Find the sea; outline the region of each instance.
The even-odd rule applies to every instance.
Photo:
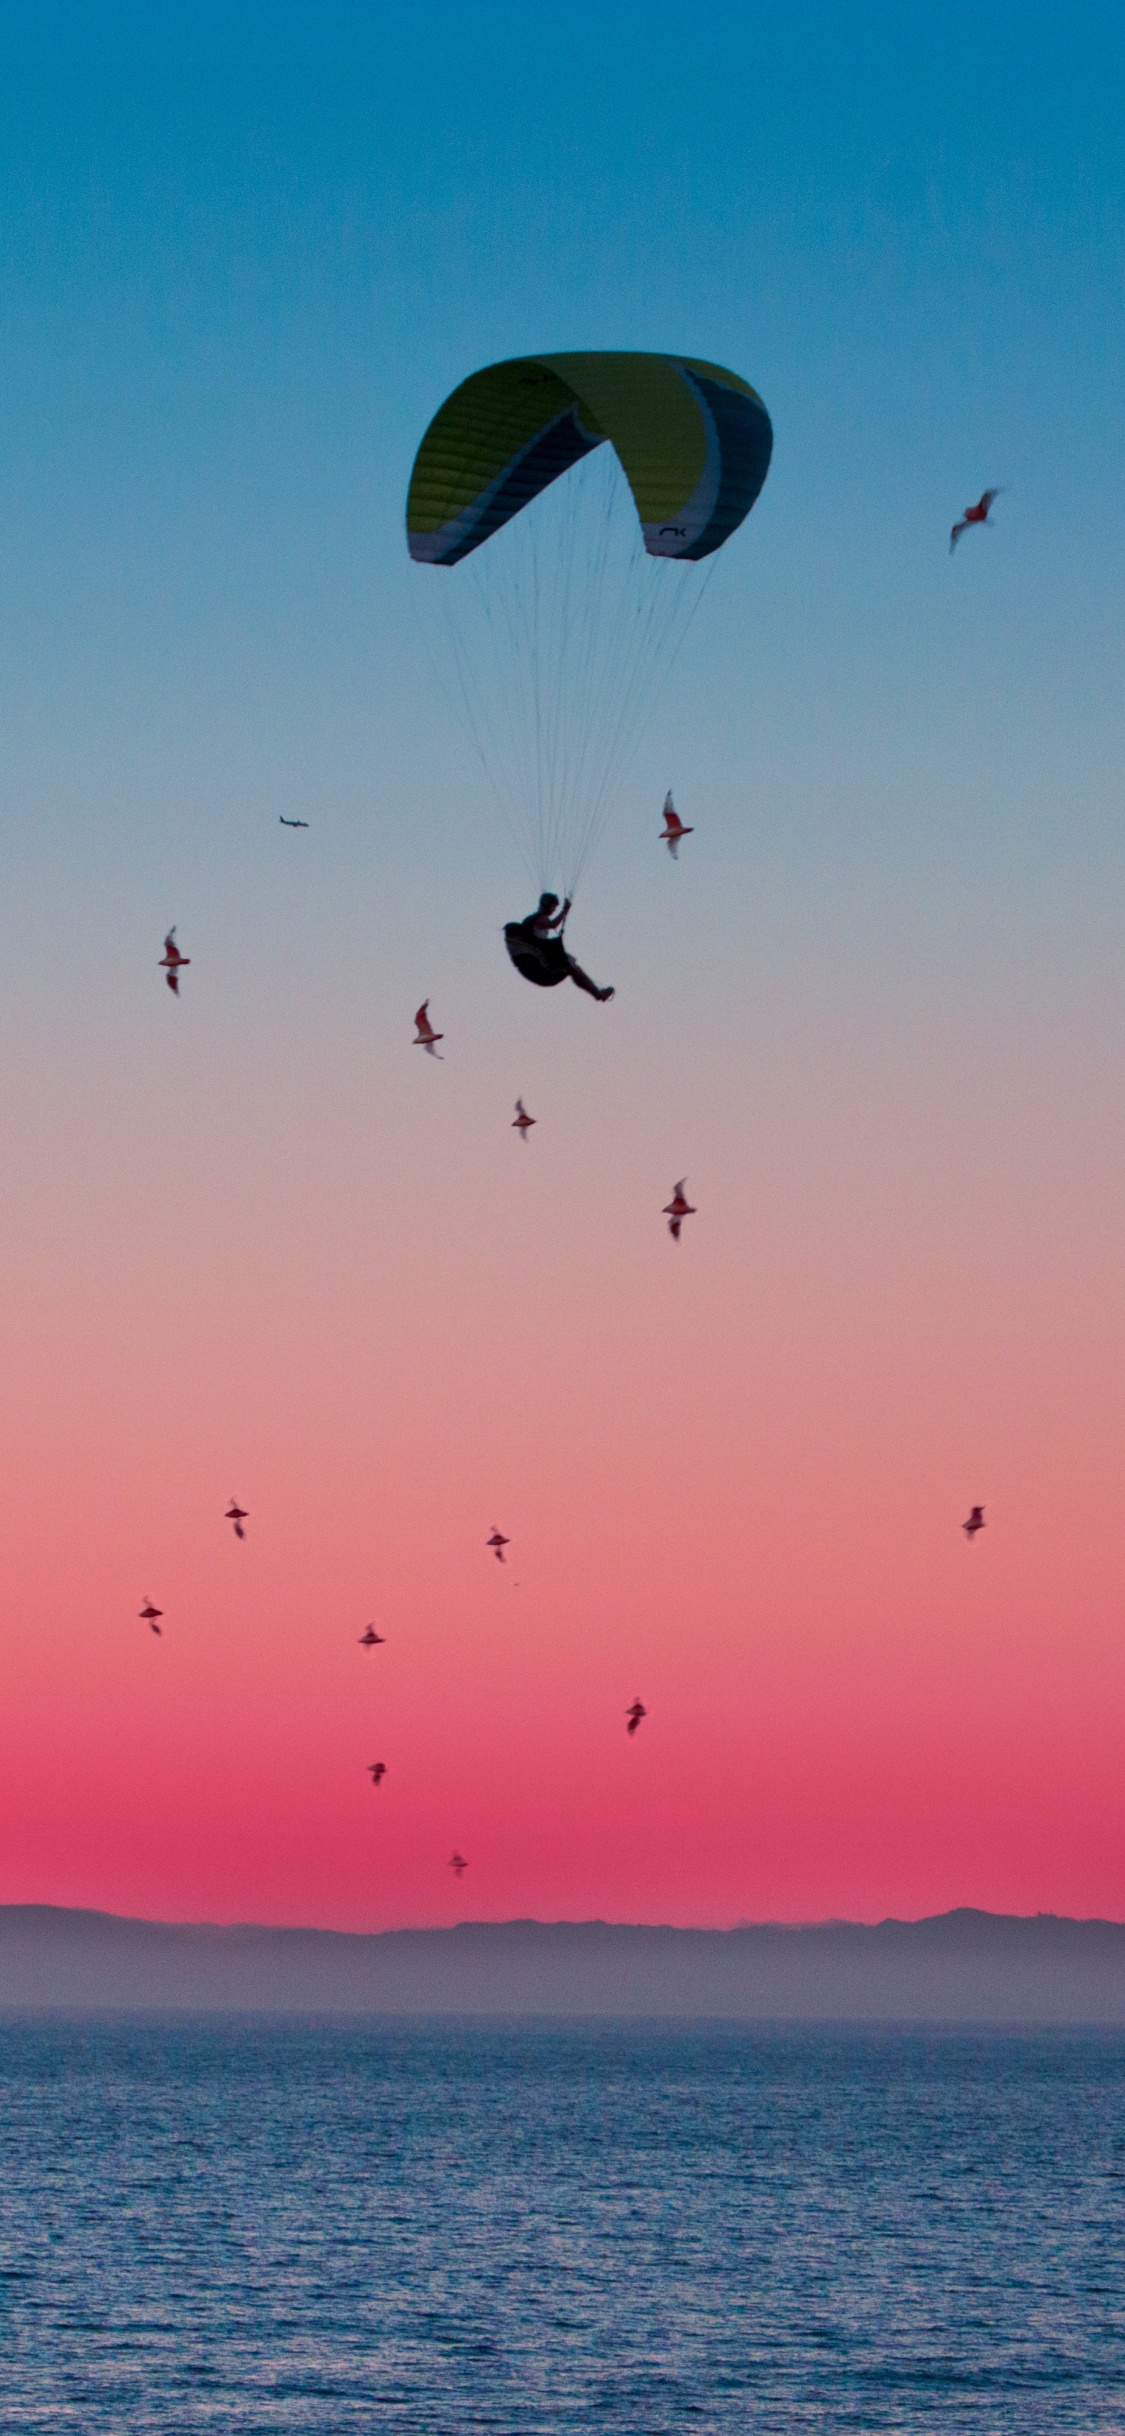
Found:
[[[1125,2430],[1125,2037],[1119,2034],[656,2024],[154,2017],[91,2020],[7,2017],[0,2022],[0,2430],[179,2436],[218,2431],[537,2436],[746,2436],[747,2431],[1047,2432]]]

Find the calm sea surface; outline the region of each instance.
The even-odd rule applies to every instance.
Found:
[[[1125,2429],[1125,2040],[1118,2037],[660,2027],[163,2021],[92,2024],[0,2022],[0,2429],[100,2431],[510,2431],[512,2436],[663,2431],[907,2430],[1044,2432]]]

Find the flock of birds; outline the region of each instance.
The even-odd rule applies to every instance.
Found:
[[[951,529],[949,548],[952,554],[965,530],[990,524],[990,512],[1001,486],[985,489],[977,503],[968,507]],[[176,925],[165,936],[162,963],[168,989],[178,997],[180,975],[192,962],[176,945]],[[686,1177],[674,1184],[671,1201],[663,1208],[671,1238],[679,1243],[684,1219],[698,1213],[685,1197]],[[679,818],[669,790],[663,808],[664,827],[658,835],[676,861],[681,840],[695,832]],[[414,1044],[438,1058],[438,1043],[446,1037],[430,1023],[428,997],[416,1011]],[[522,1098],[517,1098],[512,1125],[523,1143],[537,1120],[526,1111]],[[970,1544],[985,1526],[983,1505],[974,1504],[961,1527]],[[233,1497],[224,1517],[231,1523],[236,1537],[243,1542],[248,1514]],[[485,1544],[500,1564],[505,1563],[510,1540],[494,1525]],[[627,1736],[634,1737],[648,1712],[638,1697],[625,1712]],[[147,1596],[138,1616],[160,1638],[162,1611]],[[365,1650],[384,1645],[385,1638],[370,1623],[358,1640]],[[376,1791],[388,1773],[386,1762],[377,1759],[366,1768]],[[459,1882],[470,1863],[455,1849],[448,1864]],[[280,825],[296,830],[309,828],[308,821],[279,815]]]

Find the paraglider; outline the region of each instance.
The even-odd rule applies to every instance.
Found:
[[[503,1551],[510,1542],[495,1525],[486,1544],[494,1553],[498,1562],[505,1562]]]
[[[433,1030],[428,1017],[428,998],[418,1010],[415,1017],[416,1035],[413,1045],[422,1045],[430,1055],[438,1056],[436,1043],[445,1036]]]
[[[417,585],[418,612],[427,625],[516,848],[541,892],[560,886],[569,901],[615,803],[636,742],[702,598],[716,555],[748,516],[766,480],[774,438],[764,402],[740,375],[712,362],[676,353],[612,352],[547,354],[503,361],[470,374],[440,405],[418,447],[407,496],[408,553],[419,567],[442,571]],[[570,977],[599,994],[565,962],[561,944],[541,935],[530,948],[509,923],[505,943],[521,974],[544,988]]]
[[[968,1520],[963,1523],[961,1527],[971,1543],[977,1532],[985,1526],[983,1505],[973,1505]]]
[[[227,1510],[224,1518],[230,1520],[233,1526],[235,1536],[240,1540],[244,1540],[246,1535],[242,1526],[248,1517],[247,1511],[239,1506],[236,1499],[232,1498],[231,1504]]]
[[[359,1638],[359,1645],[368,1648],[379,1645],[384,1645],[385,1637],[378,1634],[373,1625],[369,1624],[364,1633]]]
[[[664,811],[665,826],[660,835],[662,842],[666,842],[673,860],[678,859],[678,844],[682,838],[693,833],[693,827],[683,824],[675,810],[671,790],[665,798]]]
[[[455,1850],[448,1865],[455,1873],[458,1881],[468,1866],[467,1861]]]
[[[639,1699],[634,1700],[627,1712],[627,1734],[631,1737],[635,1734],[640,1724],[647,1714],[647,1710]]]
[[[155,1607],[149,1598],[139,1612],[140,1620],[146,1621],[149,1625],[151,1630],[157,1637],[161,1637],[159,1619],[164,1612]]]
[[[537,909],[521,922],[510,922],[504,926],[505,943],[511,961],[524,978],[542,987],[553,987],[569,978],[581,989],[603,1004],[615,995],[613,986],[600,987],[585,973],[565,947],[562,931],[570,905],[570,898],[557,913],[558,897],[548,890],[541,895]]]
[[[176,944],[175,935],[175,926],[172,926],[164,941],[165,952],[164,957],[160,960],[161,968],[166,970],[166,980],[169,990],[178,996],[179,984],[179,972],[190,964],[191,959],[182,955]]]
[[[960,537],[966,529],[973,526],[990,524],[990,510],[995,499],[1000,493],[1001,485],[984,491],[977,505],[967,507],[961,520],[954,524],[950,537],[950,554],[954,551]]]
[[[386,1763],[379,1762],[370,1764],[367,1770],[373,1781],[373,1785],[377,1790],[387,1771]]]
[[[537,1120],[527,1114],[521,1098],[517,1098],[516,1106],[516,1114],[512,1122],[513,1129],[518,1131],[521,1141],[526,1141],[528,1132]]]
[[[685,1179],[680,1179],[675,1186],[672,1199],[663,1212],[669,1219],[669,1232],[675,1242],[680,1240],[683,1219],[689,1214],[697,1214],[695,1208],[687,1202],[684,1192]]]

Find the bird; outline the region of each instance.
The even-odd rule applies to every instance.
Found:
[[[680,1241],[682,1220],[689,1214],[696,1214],[695,1208],[687,1202],[684,1193],[685,1178],[678,1181],[675,1186],[672,1199],[663,1212],[669,1219],[669,1232],[674,1240]]]
[[[968,1520],[963,1523],[962,1528],[971,1542],[977,1532],[985,1527],[984,1518],[984,1508],[980,1505],[973,1505]]]
[[[502,1563],[506,1561],[503,1554],[504,1548],[510,1543],[508,1539],[500,1533],[497,1527],[493,1525],[493,1531],[485,1544],[494,1551],[497,1561]]]
[[[306,829],[310,826],[307,821],[299,819],[291,819],[279,814],[280,825],[288,826],[292,829]]]
[[[160,1625],[157,1619],[161,1617],[164,1612],[154,1607],[150,1599],[146,1598],[146,1602],[139,1612],[140,1619],[148,1623],[152,1632],[161,1638]]]
[[[648,1713],[639,1698],[634,1700],[627,1712],[627,1734],[632,1737],[636,1732],[641,1722]]]
[[[226,1511],[225,1519],[230,1520],[233,1524],[235,1536],[242,1540],[246,1539],[242,1525],[248,1517],[246,1510],[240,1508],[236,1500],[232,1498],[231,1505]]]
[[[525,1141],[529,1130],[538,1121],[527,1114],[521,1098],[517,1098],[516,1106],[516,1114],[512,1122],[513,1128],[520,1132],[521,1140]]]
[[[468,1865],[467,1861],[455,1850],[448,1865],[452,1869],[459,1880]]]
[[[971,526],[988,524],[992,505],[1002,486],[997,486],[984,491],[977,505],[967,507],[961,520],[954,524],[950,537],[950,552],[952,553],[962,533]]]
[[[369,1764],[367,1771],[372,1779],[374,1787],[378,1788],[387,1771],[386,1763],[380,1762]]]
[[[161,960],[161,968],[166,970],[167,987],[178,996],[179,970],[190,964],[191,959],[183,956],[176,945],[175,936],[175,925],[169,931],[164,941],[165,953]]]
[[[436,1043],[445,1036],[434,1031],[428,1017],[428,999],[422,1003],[415,1016],[416,1036],[413,1045],[421,1045],[432,1055],[437,1056]]]
[[[377,1633],[373,1624],[369,1624],[363,1635],[359,1637],[359,1646],[370,1647],[384,1644],[385,1638]]]
[[[682,837],[693,833],[692,827],[684,825],[675,811],[670,790],[665,798],[664,811],[665,827],[660,834],[662,842],[666,842],[672,859],[678,859],[678,844]]]

